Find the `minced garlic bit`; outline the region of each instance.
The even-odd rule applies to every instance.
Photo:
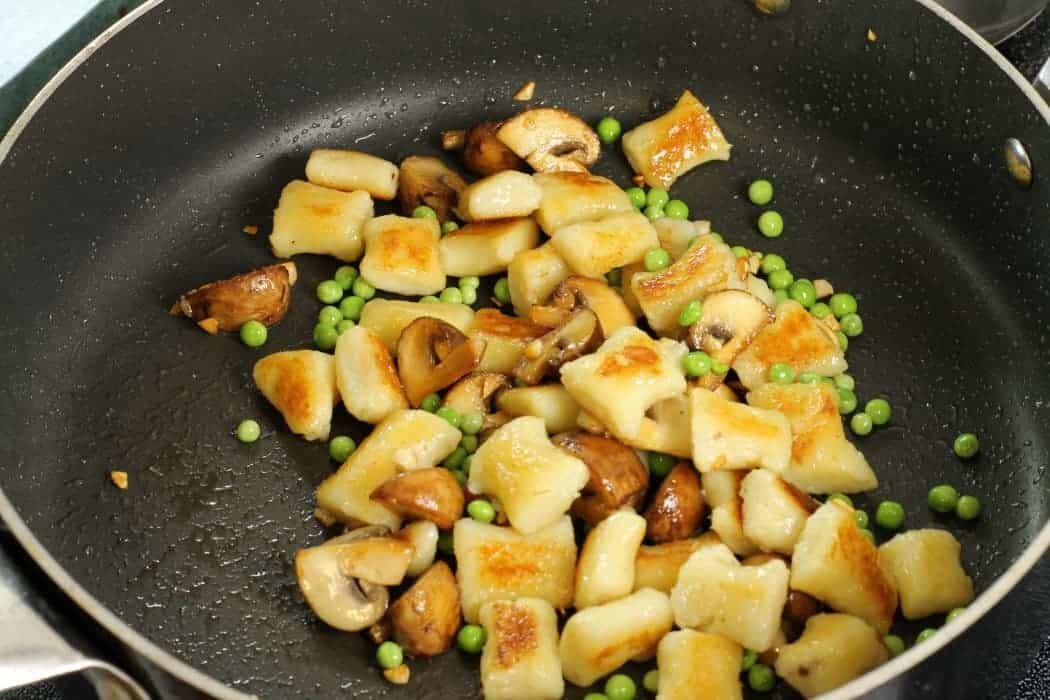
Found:
[[[387,680],[392,683],[402,685],[408,683],[410,676],[410,670],[408,666],[402,663],[401,665],[391,669],[384,670],[384,675]]]
[[[129,481],[127,472],[123,471],[114,470],[109,473],[110,481],[118,488],[122,490],[127,490]]]
[[[877,40],[877,36],[875,32],[871,29],[868,29],[867,34],[867,38],[869,42],[874,42]]]
[[[248,235],[254,236],[258,233],[259,227],[255,225],[247,225],[242,228],[242,232]]]
[[[635,186],[642,187],[645,183],[645,179],[644,175],[638,174],[632,175],[632,182]]]
[[[209,317],[201,320],[197,324],[201,329],[212,335],[217,334],[219,327],[219,323],[217,319]]]
[[[528,81],[513,95],[513,99],[517,101],[528,101],[533,98],[536,86],[535,81]]]

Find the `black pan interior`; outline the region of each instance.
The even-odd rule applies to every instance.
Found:
[[[704,166],[681,180],[673,191],[733,243],[784,254],[795,273],[827,277],[859,297],[867,332],[851,345],[849,357],[862,400],[886,394],[895,406],[894,424],[861,442],[884,485],[858,502],[870,508],[885,496],[905,502],[910,526],[950,527],[962,540],[966,564],[982,590],[1018,556],[1047,518],[1048,351],[1045,327],[1050,249],[1043,231],[1050,198],[1045,178],[1023,193],[1006,176],[999,153],[1007,136],[1024,140],[1040,170],[1050,159],[1050,132],[1032,105],[989,58],[914,2],[798,2],[786,18],[764,18],[742,1],[619,3],[223,2],[163,3],[105,45],[42,108],[0,167],[0,299],[6,312],[0,331],[0,485],[47,548],[87,590],[160,646],[236,688],[270,697],[468,697],[478,695],[474,665],[455,654],[414,664],[412,685],[399,689],[382,682],[363,638],[333,632],[314,620],[297,592],[289,563],[295,549],[321,541],[321,530],[311,517],[312,491],[332,468],[324,448],[295,439],[252,387],[249,369],[262,352],[307,346],[317,305],[311,289],[336,268],[330,259],[302,259],[292,312],[260,353],[229,337],[212,338],[165,312],[178,293],[195,285],[269,262],[265,236],[280,187],[301,175],[308,151],[319,146],[360,148],[394,159],[436,151],[438,132],[517,110],[509,96],[526,80],[537,80],[536,103],[563,105],[592,121],[611,111],[628,126],[667,108],[685,87],[710,105],[735,148],[731,163]],[[755,210],[741,194],[747,182],[761,175],[774,180],[788,233],[771,243],[754,232]],[[972,526],[933,515],[923,504],[928,487],[945,481],[982,497],[986,514]],[[952,456],[950,442],[963,429],[981,433],[981,457],[964,464]],[[250,447],[235,442],[230,430],[248,415],[261,418],[265,438]],[[626,182],[627,170],[618,150],[610,150],[597,170]],[[105,478],[112,468],[130,472],[131,488],[120,493]],[[254,240],[240,232],[249,223],[262,228]],[[352,428],[341,413],[335,432]]]

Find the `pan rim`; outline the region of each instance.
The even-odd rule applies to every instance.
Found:
[[[0,518],[27,553],[44,572],[75,604],[128,648],[155,664],[168,674],[200,691],[224,700],[252,700],[257,697],[234,689],[213,676],[203,672],[164,649],[144,634],[134,629],[80,585],[37,539],[0,487]],[[884,686],[947,646],[1004,599],[1050,548],[1050,520],[1016,560],[955,620],[949,623],[930,639],[842,687],[821,696],[825,700],[852,700]],[[91,56],[111,39],[139,19],[162,4],[164,0],[147,1],[113,24],[83,48],[50,79],[31,101],[0,141],[0,166],[4,162],[16,142],[37,113],[63,83]],[[933,0],[913,0],[953,28],[988,56],[1022,92],[1050,127],[1050,107],[1033,86],[997,49],[961,20]]]

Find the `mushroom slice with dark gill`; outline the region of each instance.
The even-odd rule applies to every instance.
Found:
[[[440,221],[448,220],[461,192],[466,189],[467,184],[460,175],[448,167],[439,158],[422,156],[410,156],[400,163],[399,174],[399,198],[401,209],[405,216],[410,216],[417,206],[428,206],[436,212]]]
[[[601,344],[604,338],[599,321],[594,312],[588,309],[582,309],[575,312],[559,326],[543,336],[527,345],[519,362],[514,371],[514,376],[526,385],[536,385],[547,375],[556,375],[559,368],[564,364],[596,350]]]
[[[740,290],[725,290],[704,297],[702,317],[688,329],[687,344],[694,350],[703,350],[715,360],[730,366],[736,358],[752,341],[763,328],[773,320],[773,313],[768,306],[750,293]],[[700,380],[703,387],[713,389],[721,382],[722,376],[711,373]]]
[[[237,331],[246,321],[255,320],[269,326],[279,323],[289,308],[291,288],[297,281],[297,271],[294,263],[287,262],[261,268],[226,279],[213,282],[191,290],[182,295],[170,309],[171,315],[184,315],[201,324],[213,318],[218,331]]]
[[[588,124],[578,117],[561,109],[544,107],[526,110],[504,121],[498,132],[498,139],[538,172],[573,171],[584,172],[597,161],[600,154],[600,143],[596,133]]]
[[[572,431],[553,436],[552,443],[584,462],[590,473],[589,481],[571,507],[571,514],[582,519],[591,525],[595,525],[623,506],[635,508],[640,505],[648,487],[649,479],[648,471],[634,450],[613,439],[581,431]]]
[[[572,276],[562,281],[554,290],[545,306],[534,305],[529,312],[530,320],[540,325],[554,327],[564,323],[573,312],[580,308],[587,308],[593,311],[598,318],[604,336],[608,337],[616,330],[625,326],[634,325],[636,319],[620,295],[603,281],[579,276]]]
[[[446,392],[443,403],[461,415],[478,412],[484,419],[482,430],[492,429],[506,422],[507,417],[494,409],[499,394],[510,388],[510,383],[505,375],[494,372],[476,372],[462,379]]]
[[[421,317],[416,319],[402,331],[397,344],[398,371],[410,403],[413,407],[418,407],[426,396],[451,385],[472,371],[479,363],[484,350],[485,342],[477,338],[471,339],[450,324],[432,317]]]
[[[469,171],[483,177],[507,170],[527,171],[527,164],[498,138],[497,133],[504,123],[497,121],[486,121],[475,125],[463,133],[462,141],[455,150],[459,150],[464,167]]]
[[[342,571],[343,547],[363,537],[379,537],[389,534],[387,527],[369,526],[332,539],[319,546],[298,550],[295,555],[295,570],[300,589],[309,606],[322,621],[337,629],[354,632],[366,629],[380,620],[386,611],[389,601],[389,594],[384,586],[346,576]]]
[[[450,529],[463,514],[465,500],[462,487],[448,469],[434,467],[408,471],[384,482],[371,495],[371,499],[408,518],[432,521],[440,530]]]
[[[687,539],[697,530],[704,515],[704,503],[701,490],[701,481],[698,473],[688,462],[679,462],[664,479],[645,513],[647,537],[656,544]]]

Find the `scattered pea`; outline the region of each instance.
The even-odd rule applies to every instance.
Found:
[[[616,142],[619,138],[622,132],[622,128],[620,122],[612,116],[606,116],[601,119],[596,126],[596,131],[600,140],[606,144],[611,144]]]
[[[644,211],[645,216],[650,220],[654,220],[666,217],[664,208],[653,205],[647,205]]]
[[[344,292],[343,288],[340,283],[333,279],[321,281],[316,288],[316,296],[323,304],[336,304],[343,298]]]
[[[758,219],[757,226],[760,233],[769,238],[776,238],[783,234],[784,227],[784,223],[780,214],[775,211],[771,210],[763,213]]]
[[[731,247],[731,251],[737,259],[749,257],[752,252],[745,247],[737,245]]]
[[[338,333],[334,326],[326,324],[316,324],[313,330],[313,340],[318,349],[325,351],[329,351],[335,348],[338,337]]]
[[[794,281],[794,276],[789,270],[785,269],[775,271],[768,275],[768,285],[774,290],[787,290]]]
[[[646,202],[648,206],[655,206],[661,208],[665,207],[670,198],[668,192],[661,188],[651,188],[647,194]]]
[[[700,377],[708,374],[711,370],[711,358],[706,352],[700,351],[694,351],[685,355],[682,360],[682,366],[685,373],[691,377]]]
[[[468,454],[467,450],[461,446],[457,446],[442,462],[442,466],[450,470],[456,470],[460,469]]]
[[[463,303],[463,294],[460,289],[453,287],[449,287],[441,291],[439,296],[439,300],[444,303],[461,304]]]
[[[495,284],[494,289],[494,295],[499,302],[503,304],[511,303],[511,298],[508,279],[504,277],[499,279]]]
[[[775,305],[788,300],[788,294],[787,290],[782,288],[774,290]]]
[[[813,372],[802,372],[796,378],[797,383],[809,384],[817,383],[821,381],[821,376]]]
[[[340,284],[341,288],[345,291],[350,289],[354,281],[358,278],[359,274],[357,270],[351,266],[344,265],[337,268],[333,277],[336,282]]]
[[[606,279],[609,285],[615,287],[621,286],[622,282],[622,270],[619,268],[615,268],[606,274]]]
[[[360,318],[363,308],[366,303],[364,299],[358,296],[347,296],[339,303],[339,310],[343,318],[357,322]]]
[[[844,373],[834,376],[833,380],[836,387],[851,390],[851,391],[855,390],[855,380],[851,375]]]
[[[455,231],[459,230],[460,226],[457,222],[450,220],[442,223],[441,226],[441,232],[443,235],[447,235]]]
[[[432,208],[425,205],[421,205],[414,208],[411,214],[412,218],[427,219],[437,219],[437,212]]]
[[[685,220],[689,218],[689,209],[684,201],[677,199],[673,199],[668,202],[664,208],[665,215],[670,218]]]
[[[956,515],[963,520],[972,520],[977,518],[981,511],[981,504],[978,498],[970,495],[963,495],[958,500],[955,507]]]
[[[876,539],[873,532],[869,529],[861,528],[860,531],[873,545],[877,545]]]
[[[774,272],[785,270],[787,270],[786,260],[781,255],[770,253],[763,257],[760,270],[761,269],[762,273],[768,276]]]
[[[883,501],[877,506],[875,519],[877,525],[882,528],[888,530],[898,530],[903,524],[905,517],[905,512],[903,506],[899,503],[895,501]]]
[[[758,653],[750,649],[745,649],[742,656],[741,669],[742,672],[746,672],[758,662],[759,657]]]
[[[458,282],[458,286],[461,290],[470,289],[479,289],[481,281],[479,277],[475,276],[466,276],[460,278]]]
[[[447,406],[443,406],[435,410],[435,414],[446,421],[455,428],[459,428],[461,424],[461,415],[454,409]]]
[[[846,334],[840,330],[836,332],[836,337],[838,340],[841,351],[845,352],[848,348],[849,342],[848,338]]]
[[[888,401],[882,398],[877,398],[868,401],[865,406],[864,411],[871,419],[874,425],[881,426],[890,422],[892,414],[892,409]]]
[[[791,384],[794,380],[794,371],[792,367],[785,363],[776,363],[771,366],[768,371],[768,379],[771,383],[780,384]]]
[[[846,293],[836,293],[831,296],[829,300],[829,305],[836,318],[840,319],[849,314],[857,313],[858,307],[857,300],[852,294]]]
[[[803,279],[799,279],[792,283],[788,289],[789,298],[799,303],[805,308],[809,308],[813,306],[816,300],[816,291],[813,285],[809,280]]]
[[[460,446],[467,452],[468,456],[477,450],[479,443],[478,437],[475,435],[464,435],[460,442]],[[463,468],[461,463],[460,468]]]
[[[703,308],[702,303],[698,300],[693,300],[686,305],[680,313],[678,321],[679,325],[683,327],[687,327],[691,326],[699,320],[703,312]]]
[[[968,459],[974,457],[979,450],[979,441],[977,437],[974,433],[961,433],[955,440],[953,444],[953,450],[957,456],[964,459]]]
[[[471,287],[461,288],[462,304],[469,306],[473,305],[477,300],[477,288]]]
[[[343,315],[337,307],[329,305],[326,305],[321,308],[318,315],[318,323],[335,326],[339,321],[343,320]]]
[[[847,337],[857,337],[863,333],[863,323],[861,317],[855,313],[850,313],[840,319],[841,330]]]
[[[473,412],[462,415],[460,428],[462,432],[468,435],[475,435],[481,431],[484,421],[484,416],[478,412]]]
[[[645,253],[644,260],[644,266],[647,271],[654,272],[666,269],[670,264],[670,256],[668,252],[661,248],[652,248]]]
[[[361,277],[354,281],[354,282],[351,288],[352,294],[366,301],[372,299],[376,293],[376,289]]]
[[[338,436],[331,439],[329,443],[329,453],[331,458],[340,464],[346,461],[349,457],[356,449],[356,443],[350,436]]]
[[[265,325],[256,320],[249,320],[242,325],[239,331],[239,336],[243,344],[248,347],[256,348],[261,346],[267,341],[268,331]]]
[[[810,307],[810,311],[813,316],[819,320],[823,320],[833,313],[827,303],[823,302],[816,302]]]
[[[657,452],[650,452],[648,461],[649,465],[649,469],[652,474],[659,477],[663,477],[667,475],[675,465],[676,461],[675,456]]]
[[[470,474],[473,458],[473,454],[469,454],[467,458],[465,459],[461,469],[465,476]],[[465,439],[470,436],[465,436],[464,440]]]
[[[850,422],[850,427],[853,433],[859,436],[867,436],[873,431],[873,422],[870,416],[864,412],[860,412],[852,415]]]
[[[724,241],[723,236],[719,233],[711,231],[708,235],[714,240],[719,243],[723,243]]]
[[[949,611],[946,616],[945,623],[949,623],[953,621],[958,617],[965,612],[966,607],[958,607]]]
[[[711,370],[714,374],[721,375],[725,375],[729,370],[729,366],[723,362],[712,358],[711,365]]]
[[[659,688],[659,672],[656,668],[646,673],[643,678],[643,687],[649,692],[654,694],[658,692]]]
[[[601,693],[593,693],[588,693],[584,696],[583,700],[610,700],[605,694]]]
[[[855,393],[848,389],[838,388],[839,406],[839,410],[840,414],[845,415],[852,413],[856,410],[858,401]]]
[[[955,488],[947,484],[944,484],[933,487],[928,494],[928,506],[935,511],[942,513],[947,513],[955,509],[959,501],[959,494]]]
[[[884,636],[883,640],[884,644],[892,657],[898,656],[905,651],[905,644],[903,640],[900,636],[891,634]]]
[[[836,492],[828,495],[826,501],[829,502],[836,500],[841,501],[845,503],[851,507],[853,507],[853,502],[851,498],[847,495],[843,493]]]
[[[607,679],[604,689],[605,693],[609,700],[634,700],[637,692],[637,688],[633,679],[629,676],[625,674],[615,674]]]
[[[236,426],[236,436],[237,440],[243,443],[252,443],[258,440],[261,434],[261,428],[257,421],[250,419],[244,419]]]
[[[747,671],[748,679],[748,683],[751,689],[757,692],[770,692],[776,686],[776,677],[773,670],[768,665],[757,663]]]
[[[859,528],[865,529],[869,527],[869,517],[865,510],[854,510],[854,519]]]
[[[919,632],[916,638],[916,644],[923,642],[927,640],[935,634],[936,634],[937,630],[933,628],[926,628]]]
[[[645,190],[639,187],[631,187],[626,190],[625,191],[632,205],[637,209],[643,209],[646,205],[647,196]]]
[[[486,639],[486,633],[483,627],[473,624],[463,625],[457,635],[457,643],[460,649],[465,652],[471,654],[479,654],[483,649]]]
[[[401,665],[404,660],[403,651],[399,644],[392,641],[385,641],[377,648],[376,657],[377,661],[382,668],[387,669],[395,668]]]
[[[351,329],[356,325],[354,321],[347,319],[343,319],[336,324],[335,329],[336,327],[337,336],[341,336],[345,332]]]
[[[470,517],[475,520],[484,523],[491,523],[495,517],[495,509],[489,501],[479,499],[470,502],[467,508],[467,512]]]
[[[437,393],[433,393],[426,396],[422,401],[420,407],[421,408],[426,411],[432,413],[436,412],[441,406],[441,398]]]
[[[768,204],[772,201],[774,194],[774,189],[772,183],[765,179],[759,179],[750,184],[748,190],[748,197],[751,202],[756,205],[763,206]]]

